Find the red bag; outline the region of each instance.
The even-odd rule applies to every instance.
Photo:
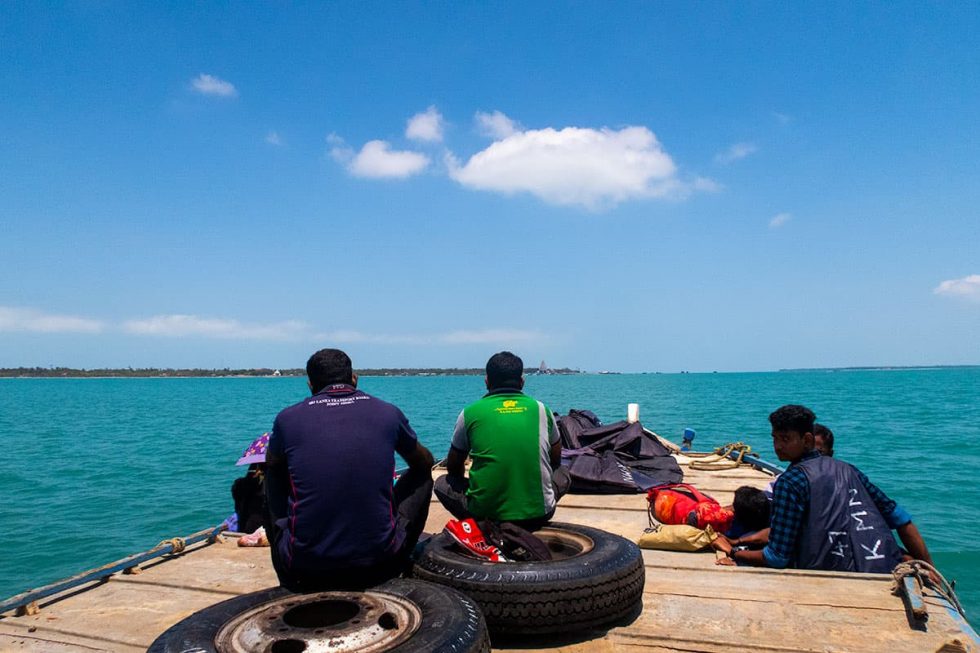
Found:
[[[723,507],[713,498],[700,492],[697,488],[688,484],[667,484],[651,488],[647,493],[649,515],[664,524],[677,525],[684,524],[703,529],[710,524],[717,533],[724,533],[730,528],[735,515],[732,509]]]

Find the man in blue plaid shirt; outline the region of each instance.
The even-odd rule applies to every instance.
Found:
[[[816,415],[804,406],[786,405],[769,415],[775,452],[780,460],[790,462],[790,466],[778,479],[774,488],[769,544],[762,551],[739,550],[728,553],[736,563],[777,568],[793,567],[800,568],[888,573],[903,557],[890,532],[894,529],[911,556],[932,564],[929,552],[918,530],[907,513],[851,465],[819,453],[814,447],[813,428]]]

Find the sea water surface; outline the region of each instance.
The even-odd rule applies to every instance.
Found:
[[[270,428],[277,411],[307,396],[305,378],[0,379],[0,432],[5,440],[0,462],[0,524],[4,530],[0,552],[0,599],[152,547],[163,539],[183,535],[220,523],[232,510],[230,483],[244,471],[233,464],[251,440]],[[876,484],[911,512],[943,574],[957,581],[958,594],[974,624],[980,611],[980,548],[976,515],[980,504],[980,367],[889,371],[819,371],[762,373],[529,376],[525,390],[562,414],[573,408],[591,409],[607,422],[624,418],[627,402],[639,402],[643,425],[676,442],[685,427],[695,428],[699,450],[738,440],[746,441],[773,463],[767,414],[784,403],[804,403],[836,433],[836,456],[859,466]],[[439,457],[447,453],[450,433],[459,409],[485,392],[481,377],[362,377],[361,388],[401,407],[426,445]],[[647,524],[637,521],[637,536]]]

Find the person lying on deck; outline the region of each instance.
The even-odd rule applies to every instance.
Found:
[[[558,499],[569,489],[570,478],[561,464],[561,440],[552,412],[541,402],[523,393],[523,361],[511,352],[504,351],[493,355],[487,362],[485,383],[488,391],[484,397],[464,409],[457,419],[446,463],[448,474],[436,480],[433,491],[445,508],[459,520],[470,518],[512,522],[530,531],[540,528],[553,516]],[[464,476],[467,456],[473,457],[469,477]]]
[[[819,455],[814,443],[814,413],[804,406],[787,404],[769,415],[775,453],[780,460],[791,462],[789,468],[779,477],[774,488],[771,527],[768,544],[761,551],[733,550],[730,555],[735,562],[755,566],[888,573],[902,560],[902,554],[890,532],[894,528],[912,557],[932,564],[931,556],[910,515],[874,485],[855,467],[832,457]]]
[[[731,528],[712,542],[712,548],[730,556],[733,549],[737,547],[755,549],[764,547],[768,542],[771,508],[771,502],[765,491],[751,486],[742,486],[736,489],[732,506],[734,517]],[[717,564],[735,565],[729,556],[716,560]]]

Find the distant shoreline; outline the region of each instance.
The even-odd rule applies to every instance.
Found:
[[[925,365],[903,366],[856,366],[840,367],[818,368],[784,368],[777,370],[780,372],[811,372],[870,371],[891,371],[914,370],[951,369],[967,369],[980,367],[980,364],[960,364],[958,365]]]
[[[253,378],[306,377],[305,369],[243,368],[239,369],[171,368],[97,368],[93,369],[56,367],[19,367],[15,368],[0,368],[0,378],[171,378]],[[359,376],[370,377],[484,376],[484,368],[369,368],[356,371]],[[871,371],[899,371],[980,368],[980,364],[963,364],[959,365],[879,366],[861,366],[814,368],[786,368],[765,372],[744,372],[732,371],[723,373],[813,373]],[[608,371],[590,372],[565,368],[541,370],[537,368],[527,368],[525,375],[581,375],[586,374],[609,375],[619,375],[622,373]],[[635,374],[718,374],[716,371],[692,372],[682,370],[674,372],[635,372]]]
[[[275,369],[271,368],[225,369],[183,368],[178,369],[160,368],[112,368],[84,369],[57,367],[50,368],[0,368],[0,378],[253,378],[306,377],[306,372],[302,369]],[[355,371],[361,376],[395,376],[399,377],[420,376],[482,376],[486,373],[483,368],[374,368]],[[548,370],[540,373],[560,375],[583,374],[578,370],[562,368]],[[525,370],[525,374],[538,373],[538,368]]]

